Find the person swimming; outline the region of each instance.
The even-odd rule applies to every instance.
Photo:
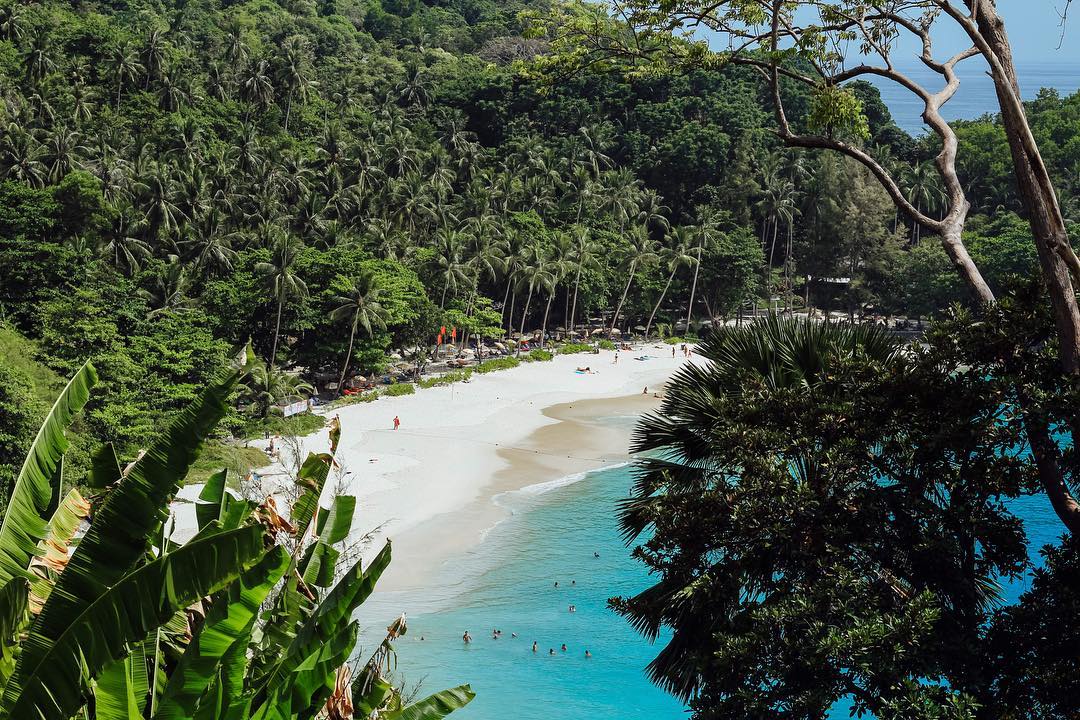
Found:
[[[558,588],[559,584],[558,581],[555,581],[554,583],[554,587],[557,588]]]
[[[587,648],[584,655],[587,659],[592,657],[592,655],[591,653]]]
[[[600,556],[600,554],[599,553],[594,551],[594,558],[599,558]]]
[[[576,611],[576,606],[574,605],[569,605],[568,611],[571,613],[577,612]]]
[[[472,640],[471,636],[467,630],[466,630],[463,636],[463,642],[467,644],[472,642]]]
[[[562,652],[566,652],[567,650],[568,649],[566,644],[565,643],[561,645],[561,650]]]
[[[554,648],[549,648],[549,655],[555,655],[555,651]]]
[[[535,653],[538,651],[538,644],[535,640],[532,645],[532,652]]]

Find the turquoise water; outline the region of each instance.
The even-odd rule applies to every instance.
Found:
[[[447,582],[457,586],[430,609],[415,610],[434,598],[385,593],[374,606],[364,608],[382,622],[395,614],[394,607],[409,607],[409,633],[396,644],[401,671],[406,686],[422,681],[421,695],[469,681],[478,695],[471,705],[453,716],[462,720],[550,720],[554,706],[563,718],[619,718],[623,720],[658,720],[683,716],[684,706],[651,684],[642,671],[659,649],[637,634],[628,623],[605,607],[610,596],[636,593],[649,585],[645,568],[631,559],[614,526],[615,502],[627,495],[631,482],[628,468],[622,466],[566,480],[570,482],[507,494],[497,499],[515,514],[494,529],[476,551],[450,565]],[[467,629],[474,638],[471,645],[462,644],[462,635]],[[504,631],[500,640],[491,639],[494,627]],[[540,645],[537,654],[530,651],[534,639]],[[594,657],[584,658],[586,648]]]
[[[616,503],[627,495],[631,484],[630,467],[623,466],[557,480],[495,498],[514,514],[494,528],[476,549],[448,563],[441,577],[425,593],[378,593],[365,605],[361,620],[371,633],[363,639],[371,643],[385,625],[403,609],[409,612],[409,633],[397,643],[401,682],[410,687],[421,684],[420,695],[469,681],[477,693],[476,701],[453,717],[463,720],[550,720],[553,704],[563,718],[618,718],[622,720],[660,720],[685,716],[685,707],[650,683],[642,671],[658,650],[606,607],[609,596],[634,594],[648,586],[650,578],[642,565],[631,558],[615,527]],[[1032,558],[1037,561],[1038,548],[1059,538],[1062,528],[1042,495],[1013,501],[1013,509],[1026,520]],[[1025,579],[1006,586],[1007,600],[1014,600],[1030,583]],[[831,716],[849,718],[847,705],[839,702]],[[610,422],[630,428],[634,418],[615,418]],[[461,642],[467,629],[474,639],[469,646]],[[503,630],[501,639],[491,639],[494,627]],[[532,641],[538,642],[539,652],[531,653]],[[587,648],[594,657],[583,657]]]

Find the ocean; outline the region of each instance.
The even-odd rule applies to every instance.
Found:
[[[993,84],[987,75],[988,67],[981,58],[970,58],[957,67],[961,85],[953,98],[942,107],[942,115],[947,120],[976,119],[988,114],[997,114],[999,110]],[[1080,89],[1080,64],[1063,60],[1059,62],[1018,62],[1017,69],[1022,96],[1026,101],[1035,98],[1041,88],[1055,89],[1062,95],[1069,95]],[[867,76],[868,80],[878,88],[897,125],[910,134],[918,135],[929,131],[920,118],[924,106],[917,97],[894,82],[881,78]],[[898,68],[922,86],[934,92],[944,84],[940,76],[922,65]]]
[[[477,693],[476,700],[453,716],[462,720],[550,720],[553,706],[561,719],[663,720],[687,716],[685,706],[649,682],[643,670],[667,638],[652,644],[606,607],[609,596],[636,594],[651,583],[643,565],[632,559],[617,530],[614,515],[618,501],[628,495],[632,481],[630,466],[623,465],[558,479],[499,496],[495,500],[513,513],[491,530],[477,548],[447,563],[441,576],[425,592],[376,593],[362,609],[361,622],[368,628],[361,642],[376,643],[382,628],[403,609],[409,610],[409,633],[397,642],[400,678],[407,687],[420,686],[419,696],[468,682]],[[1039,547],[1060,537],[1061,527],[1043,496],[1019,499],[1014,506],[1027,521],[1031,554],[1036,560]],[[1012,601],[1028,586],[1025,580],[1007,586],[1006,597]],[[636,418],[620,417],[607,420],[629,431]],[[847,704],[838,703],[831,716],[837,719],[849,717]],[[465,630],[474,638],[471,644],[461,642]],[[492,639],[492,629],[503,630],[500,639]],[[539,652],[530,651],[535,640]]]

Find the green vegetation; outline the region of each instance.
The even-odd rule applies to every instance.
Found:
[[[593,352],[594,349],[592,345],[581,343],[566,343],[566,344],[559,346],[557,353],[560,355],[573,354],[589,352]]]
[[[409,706],[385,676],[391,664],[392,641],[406,631],[403,617],[393,623],[386,638],[351,683],[349,661],[359,633],[351,614],[367,599],[390,560],[389,543],[368,565],[352,559],[337,567],[353,524],[355,497],[338,495],[329,509],[318,506],[341,431],[332,427],[330,453],[308,456],[295,480],[297,498],[287,523],[268,505],[242,499],[228,490],[228,469],[210,477],[196,503],[197,534],[184,545],[162,539],[169,505],[199,454],[200,445],[227,413],[227,399],[251,366],[216,377],[123,472],[110,444],[97,451],[92,472],[81,481],[96,490],[90,501],[73,488],[59,501],[68,427],[86,404],[99,378],[92,364],[81,366],[49,411],[17,477],[0,531],[0,594],[5,614],[2,645],[0,717],[63,720],[76,716],[146,718],[151,720],[207,718],[312,717],[328,705],[357,706],[357,717],[439,719],[470,702],[474,693],[465,685]],[[198,623],[185,611],[197,602],[202,610]],[[85,519],[91,518],[89,529],[76,542],[74,537]]]
[[[428,388],[447,385],[459,382],[466,382],[470,379],[472,372],[472,368],[465,368],[465,369],[453,371],[436,376],[427,378],[423,378],[416,384],[421,388]]]
[[[550,361],[554,358],[554,354],[547,350],[538,348],[530,351],[525,357],[526,360],[530,362],[537,361],[543,362]]]
[[[395,397],[414,394],[416,390],[416,386],[411,383],[394,383],[387,387],[382,392],[389,397]]]
[[[480,374],[484,374],[496,371],[510,369],[517,367],[520,363],[519,359],[514,357],[501,357],[484,361],[474,368],[475,372]]]

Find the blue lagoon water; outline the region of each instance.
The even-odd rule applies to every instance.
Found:
[[[630,469],[624,465],[500,495],[496,500],[514,513],[494,528],[474,551],[449,563],[440,589],[422,596],[411,593],[376,593],[374,606],[365,605],[365,614],[378,629],[401,608],[409,608],[409,632],[396,645],[405,684],[423,683],[421,695],[469,681],[478,697],[453,717],[466,720],[550,720],[554,706],[560,718],[618,718],[622,720],[660,720],[683,716],[684,705],[651,684],[642,671],[662,645],[652,645],[606,606],[608,597],[638,593],[651,583],[643,566],[631,558],[618,533],[615,521],[616,502],[628,495],[631,483]],[[468,629],[474,641],[463,645],[462,635]],[[502,639],[492,640],[494,628],[502,629]],[[534,639],[540,645],[537,654],[530,651]],[[584,658],[586,648],[594,657]]]
[[[368,628],[361,642],[370,645],[382,638],[378,631],[403,608],[409,612],[409,633],[396,643],[401,669],[399,680],[411,687],[421,682],[421,695],[469,681],[478,694],[473,703],[453,717],[463,720],[550,720],[554,706],[558,717],[572,719],[662,720],[686,716],[686,707],[651,684],[643,671],[667,637],[653,645],[636,633],[626,621],[606,608],[608,597],[638,593],[650,584],[645,567],[631,558],[617,531],[615,514],[618,501],[628,495],[632,480],[630,467],[622,466],[560,479],[496,497],[513,515],[495,527],[475,549],[448,562],[439,578],[424,592],[378,593],[363,607],[362,624]],[[1039,547],[1057,541],[1062,531],[1044,495],[1015,500],[1014,510],[1026,520],[1032,558],[1037,562]],[[1013,602],[1029,585],[1027,578],[1007,585],[1006,598]],[[847,704],[838,703],[832,717],[849,718]],[[634,418],[611,419],[629,430]],[[474,643],[462,644],[462,633],[470,631]],[[491,639],[494,628],[504,631],[500,640]],[[530,649],[534,639],[540,648],[535,655]],[[586,648],[594,657],[584,658]]]

